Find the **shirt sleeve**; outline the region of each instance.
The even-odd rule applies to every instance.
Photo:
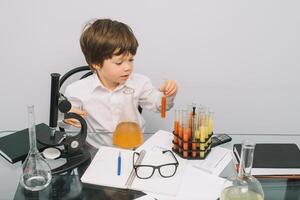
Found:
[[[141,94],[139,98],[139,105],[143,108],[156,112],[160,112],[161,110],[161,106],[162,92],[161,92],[153,86],[149,78],[146,78],[146,79],[142,86]],[[166,110],[170,110],[173,106],[174,104],[174,100],[176,95],[175,94],[166,98]]]
[[[81,98],[76,97],[76,95],[72,93],[72,91],[68,86],[65,91],[65,94],[64,95],[68,100],[71,104],[73,108],[77,108],[82,110],[83,106],[83,104],[81,100],[79,99]]]

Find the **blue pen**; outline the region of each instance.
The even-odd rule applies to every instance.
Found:
[[[117,173],[119,177],[121,173],[121,153],[119,150],[118,161],[118,170]]]

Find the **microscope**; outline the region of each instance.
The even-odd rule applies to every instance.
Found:
[[[47,147],[43,152],[44,157],[49,158],[56,159],[61,158],[65,158],[66,162],[62,165],[56,168],[51,170],[52,174],[60,174],[64,172],[69,171],[88,161],[92,160],[91,159],[90,153],[84,148],[84,144],[86,139],[87,133],[87,125],[85,120],[79,115],[75,113],[69,112],[71,108],[71,104],[64,95],[59,92],[61,86],[65,78],[60,80],[60,74],[56,73],[52,73],[51,77],[50,118],[49,120],[50,132],[48,133],[37,132],[37,141]],[[80,122],[81,126],[80,130],[76,135],[76,132],[71,134],[66,132],[64,128],[57,127],[58,123],[58,114],[59,112],[63,113],[65,119],[76,119]]]

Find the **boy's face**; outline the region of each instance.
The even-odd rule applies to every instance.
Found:
[[[104,60],[103,65],[102,67],[95,65],[94,67],[99,75],[100,75],[100,79],[103,85],[109,89],[113,90],[114,89],[119,85],[125,83],[129,76],[132,72],[133,68],[133,64],[134,56],[129,53],[128,54],[124,54],[117,56],[116,55],[109,59]]]

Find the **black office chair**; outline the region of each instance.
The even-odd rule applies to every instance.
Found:
[[[69,71],[64,75],[61,78],[59,84],[60,89],[61,87],[66,80],[71,76],[79,72],[85,71],[89,71],[87,73],[82,76],[81,77],[80,79],[86,78],[87,77],[93,74],[93,73],[90,68],[89,66],[79,66],[81,67],[77,67]]]

